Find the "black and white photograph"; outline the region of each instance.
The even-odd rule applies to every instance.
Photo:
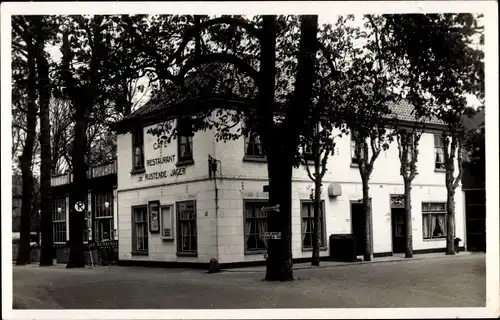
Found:
[[[425,318],[500,317],[499,266],[498,168],[498,3],[490,1],[165,2],[117,2],[1,3],[1,30],[2,266],[2,319],[100,319]]]

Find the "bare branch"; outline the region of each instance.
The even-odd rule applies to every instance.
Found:
[[[228,53],[224,53],[213,53],[201,56],[199,59],[196,58],[188,60],[184,65],[179,73],[178,77],[183,77],[190,70],[195,67],[200,65],[218,62],[221,63],[228,63],[232,64],[246,74],[256,81],[257,81],[258,77],[258,72],[249,64],[244,60],[234,55]]]

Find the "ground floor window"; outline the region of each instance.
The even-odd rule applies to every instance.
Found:
[[[314,235],[314,222],[315,224],[314,215],[314,203],[311,201],[303,201],[301,204],[301,211],[302,227],[301,225],[302,233],[302,247],[305,249],[309,249],[313,247]],[[320,246],[324,246],[325,242],[325,230],[324,213],[324,203],[322,200],[320,207],[320,223],[319,227],[320,241]]]
[[[147,206],[140,206],[138,207],[133,207],[132,210],[132,252],[138,254],[148,254],[148,240],[149,234],[148,229]],[[108,224],[103,223],[101,224],[102,230],[101,228],[103,237],[105,230]]]
[[[103,240],[112,240],[113,222],[113,218],[96,218],[95,221],[95,242],[99,242]]]
[[[196,255],[197,253],[197,233],[196,212],[195,201],[186,201],[177,203],[178,239],[178,253]]]
[[[53,228],[53,243],[66,243],[67,238],[66,237],[66,198],[61,198],[59,199],[54,199],[52,202],[52,206]]]
[[[423,227],[423,239],[445,238],[447,233],[446,224],[446,203],[422,203]]]
[[[267,250],[267,239],[262,239],[261,234],[267,231],[267,226],[268,222],[267,217],[267,213],[261,210],[268,202],[245,202],[244,220],[245,220],[244,232],[245,240],[245,248],[247,252],[256,251]]]

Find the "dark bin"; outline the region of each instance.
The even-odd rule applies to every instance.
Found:
[[[329,238],[330,255],[330,259],[334,261],[338,261],[349,262],[356,261],[357,257],[356,256],[356,248],[355,237],[351,234],[332,234]]]
[[[461,240],[460,238],[454,238],[454,248],[456,253],[460,252],[459,251],[459,244]]]

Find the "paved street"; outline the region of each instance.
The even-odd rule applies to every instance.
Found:
[[[40,268],[36,265],[14,267],[14,301],[19,308],[83,308],[129,309],[156,308],[164,309],[177,308],[185,309],[210,308],[303,308],[326,307],[335,308],[386,307],[480,307],[485,305],[485,254],[460,254],[454,257],[448,257],[363,264],[329,266],[320,268],[302,268],[294,272],[296,281],[285,283],[271,283],[263,281],[264,273],[259,269],[252,268],[226,271],[218,274],[209,274],[202,270],[131,267],[104,267],[80,269],[66,269],[62,266]]]

